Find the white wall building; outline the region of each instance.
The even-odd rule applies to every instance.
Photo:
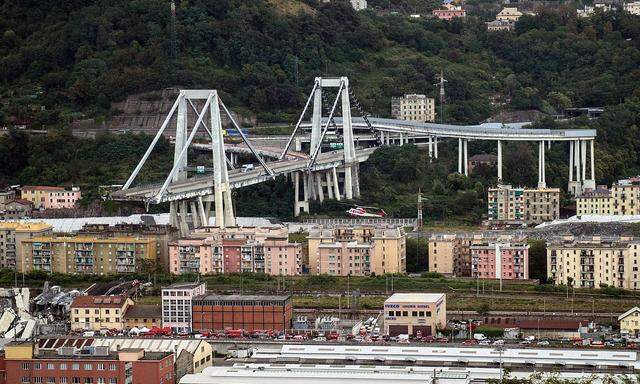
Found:
[[[398,119],[422,122],[433,122],[435,119],[435,100],[432,98],[428,98],[423,94],[406,94],[402,97],[392,98],[391,105],[391,113],[394,118]]]
[[[177,283],[162,289],[162,321],[163,327],[171,327],[174,332],[191,332],[192,306],[192,299],[196,296],[206,294],[206,287],[205,283]]]

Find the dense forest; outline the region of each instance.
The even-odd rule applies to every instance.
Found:
[[[624,176],[640,173],[638,122],[640,112],[640,17],[620,12],[597,13],[589,18],[576,18],[574,6],[568,3],[539,8],[537,16],[522,16],[514,32],[487,32],[485,22],[493,16],[488,10],[449,22],[428,18],[408,18],[419,2],[427,13],[438,2],[394,1],[370,1],[373,6],[399,10],[393,13],[370,10],[355,13],[346,1],[284,0],[178,0],[174,25],[168,0],[54,0],[47,2],[27,0],[3,3],[0,7],[0,126],[22,125],[50,130],[47,136],[29,137],[15,131],[0,138],[0,184],[21,183],[76,184],[87,187],[122,182],[151,139],[142,135],[101,136],[94,140],[73,138],[68,131],[70,121],[87,116],[102,120],[117,112],[110,105],[130,94],[175,86],[218,89],[235,110],[256,114],[260,122],[294,122],[315,76],[347,75],[364,110],[375,115],[388,116],[390,97],[412,92],[436,96],[435,78],[442,70],[448,81],[444,118],[447,122],[478,123],[502,111],[536,109],[551,117],[572,106],[605,106],[601,119],[560,122],[545,118],[536,124],[536,128],[587,127],[598,129],[597,154],[597,181],[607,183]],[[485,189],[495,183],[495,169],[483,169],[469,178],[451,174],[455,169],[455,143],[443,143],[439,161],[430,164],[423,152],[410,145],[380,150],[363,166],[363,201],[382,205],[396,216],[413,215],[418,188],[425,192],[427,212],[434,218],[464,217],[475,222],[482,215]],[[283,215],[292,208],[269,203],[292,193],[285,183],[275,183],[237,192],[239,214]],[[517,185],[533,185],[536,178],[534,145],[510,144],[505,147],[505,180]],[[568,171],[566,147],[557,143],[548,153],[547,184],[565,188]],[[156,155],[159,161],[141,177],[152,181],[171,163],[166,141]],[[488,143],[471,142],[470,153],[496,152]],[[253,204],[242,206],[244,198]],[[485,2],[473,1],[479,8]]]

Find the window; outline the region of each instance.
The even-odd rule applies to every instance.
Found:
[[[116,364],[113,364],[113,363],[109,365],[109,370],[114,371],[116,371],[117,367],[116,369]]]
[[[105,368],[104,363],[97,363],[97,370],[101,371],[104,370],[105,370]]]
[[[72,380],[72,384],[80,384],[81,382],[79,377],[73,377]]]
[[[48,377],[47,380],[47,384],[55,384],[56,380],[56,378],[54,377]]]
[[[106,384],[105,378],[104,378],[101,377],[97,379],[97,384]]]
[[[112,377],[112,378],[109,379],[109,384],[117,384],[118,382],[117,378]]]
[[[41,363],[37,362],[35,363],[34,364],[34,369],[36,370],[40,370],[41,368]]]
[[[73,363],[72,366],[72,370],[76,370],[76,371],[80,369],[80,367],[79,363]]]
[[[65,363],[60,363],[59,368],[61,370],[67,370],[67,364]]]
[[[93,368],[92,364],[88,363],[85,363],[84,366],[84,370],[93,370]]]
[[[68,378],[66,377],[60,377],[60,381],[59,379],[60,384],[68,384]]]
[[[27,383],[26,384],[30,383],[30,378],[28,377],[22,377],[21,381],[23,384]]]
[[[49,370],[53,370],[55,369],[55,365],[52,363],[47,363],[47,369]]]
[[[89,377],[86,377],[84,380],[84,384],[93,384],[93,378]]]
[[[33,377],[34,383],[38,384],[42,384],[43,382],[43,377]]]
[[[22,369],[25,370],[29,370],[30,368],[30,363],[22,363]]]

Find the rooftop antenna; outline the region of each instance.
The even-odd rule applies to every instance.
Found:
[[[444,112],[445,90],[445,83],[448,82],[444,77],[443,74],[443,70],[441,70],[441,72],[439,76],[435,76],[439,83],[433,84],[440,87],[439,93],[440,105],[440,123],[443,124],[444,122]]]

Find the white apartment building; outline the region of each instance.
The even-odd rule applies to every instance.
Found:
[[[176,283],[162,289],[162,323],[163,327],[171,327],[174,332],[191,332],[192,306],[192,299],[196,296],[206,294],[206,287],[205,283]]]

